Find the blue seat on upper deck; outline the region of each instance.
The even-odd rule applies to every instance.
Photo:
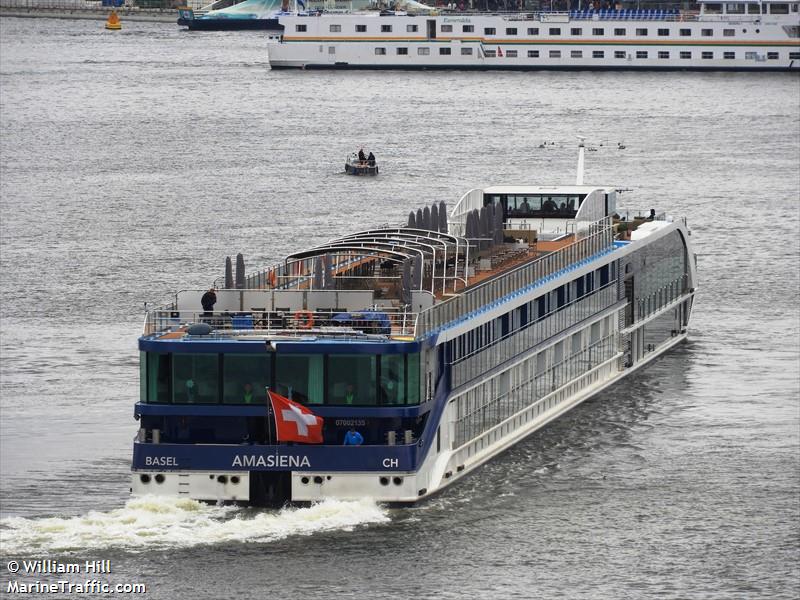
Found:
[[[252,314],[247,315],[236,315],[232,317],[232,325],[233,329],[254,329],[254,320]]]

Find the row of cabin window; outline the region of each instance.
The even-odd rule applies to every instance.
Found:
[[[605,58],[605,51],[595,49],[592,53],[592,58],[599,59]],[[650,56],[649,51],[636,51],[635,55],[636,59],[646,59]],[[736,59],[736,52],[726,50],[723,54],[723,59],[730,60]],[[704,51],[700,53],[702,59],[714,59],[716,54],[712,51]],[[614,51],[614,59],[626,59],[629,54],[625,51]],[[670,59],[672,54],[668,51],[658,51],[656,56],[660,59]],[[519,55],[517,50],[508,50],[503,53],[506,58],[517,58]],[[540,50],[527,50],[527,58],[540,58]],[[583,50],[571,50],[569,58],[583,58]],[[549,58],[561,58],[563,53],[559,50],[550,50],[548,54]],[[417,55],[430,56],[430,48],[422,47],[417,49]],[[473,48],[460,48],[461,56],[473,56]],[[680,59],[692,59],[692,51],[680,51],[679,55]],[[767,52],[767,59],[776,60],[780,59],[779,52]],[[451,48],[439,48],[439,55],[448,56],[452,54]],[[396,55],[409,55],[407,47],[396,48]],[[745,52],[745,58],[749,60],[756,60],[757,52]],[[789,60],[800,60],[800,52],[789,52]],[[375,48],[375,54],[380,56],[387,55],[387,48]],[[493,50],[486,50],[485,55],[489,58],[497,57],[497,53]],[[329,54],[335,54],[335,47],[329,47]]]
[[[616,263],[611,263],[559,287],[555,290],[523,305],[488,323],[461,335],[452,342],[450,362],[457,361],[476,352],[525,327],[530,323],[540,320],[556,312],[570,303],[585,297],[605,286],[616,277]]]
[[[636,36],[644,37],[649,35],[649,28],[636,28],[635,32]],[[562,31],[560,27],[550,27],[547,35],[554,36],[560,36]],[[612,30],[614,36],[627,36],[627,28],[616,28]],[[660,28],[656,31],[658,36],[667,37],[671,35],[671,30],[667,28]],[[714,37],[714,30],[709,28],[701,29],[701,37]],[[688,37],[692,36],[692,28],[680,28],[679,36]],[[735,29],[727,28],[722,30],[723,37],[735,37]],[[505,36],[518,36],[518,28],[505,28]],[[592,28],[592,36],[605,36],[605,28]],[[331,24],[328,29],[332,33],[338,33],[342,31],[342,26],[338,24]],[[570,28],[570,35],[577,36],[583,36],[583,28]],[[474,33],[474,25],[462,25],[462,33]],[[532,36],[540,34],[540,28],[527,28],[527,35]],[[488,27],[484,29],[484,35],[497,35],[497,29]],[[445,34],[453,31],[453,25],[442,25],[440,30]],[[381,25],[381,33],[392,33],[392,25]],[[355,25],[355,31],[363,33],[367,31],[367,25]],[[414,33],[418,31],[418,25],[407,25],[407,33]],[[296,25],[296,32],[307,32],[307,25]]]

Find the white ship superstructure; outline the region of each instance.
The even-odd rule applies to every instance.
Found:
[[[617,207],[617,187],[582,183],[583,146],[575,185],[505,185],[469,190],[449,212],[442,201],[411,214],[407,225],[357,232],[293,254],[280,263],[245,278],[243,265],[209,305],[210,292],[182,290],[171,305],[149,312],[141,339],[141,398],[134,412],[141,426],[134,445],[132,490],[137,494],[174,495],[203,500],[274,504],[368,497],[391,503],[412,504],[446,488],[496,455],[685,340],[697,282],[687,223],[655,211],[629,219]],[[272,392],[296,406],[277,415]],[[311,425],[319,429],[314,439],[308,438]],[[284,436],[283,426],[301,438]],[[349,446],[351,434],[361,440]]]
[[[451,13],[435,15],[394,12],[308,15],[292,14],[280,17],[283,34],[270,36],[269,59],[272,68],[383,69],[586,69],[705,70],[800,70],[800,3],[768,0],[747,0],[724,3],[701,2],[699,13],[646,10],[579,11],[506,14]]]

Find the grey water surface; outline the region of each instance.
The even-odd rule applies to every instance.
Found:
[[[112,560],[111,582],[144,582],[148,598],[796,598],[800,593],[800,82],[797,75],[726,73],[271,72],[262,33],[187,33],[170,24],[124,23],[122,32],[106,32],[99,21],[1,18],[0,23],[0,510],[0,587],[6,592],[9,559]],[[316,507],[278,512],[129,499],[129,468],[138,386],[138,340],[146,302],[163,302],[177,289],[202,289],[223,274],[225,256],[242,252],[251,270],[293,251],[360,228],[404,221],[409,211],[442,199],[451,207],[466,190],[493,184],[574,182],[577,133],[599,146],[587,155],[587,182],[623,186],[622,208],[662,210],[689,219],[701,279],[688,342],[525,441],[419,509],[392,510],[366,502],[331,502]],[[361,146],[377,155],[382,174],[373,180],[343,176],[344,157]],[[18,581],[55,580],[27,574]]]

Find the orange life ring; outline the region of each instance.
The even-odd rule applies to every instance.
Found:
[[[307,329],[311,329],[314,325],[314,321],[313,312],[306,310],[299,310],[294,314],[294,318],[299,328]]]

